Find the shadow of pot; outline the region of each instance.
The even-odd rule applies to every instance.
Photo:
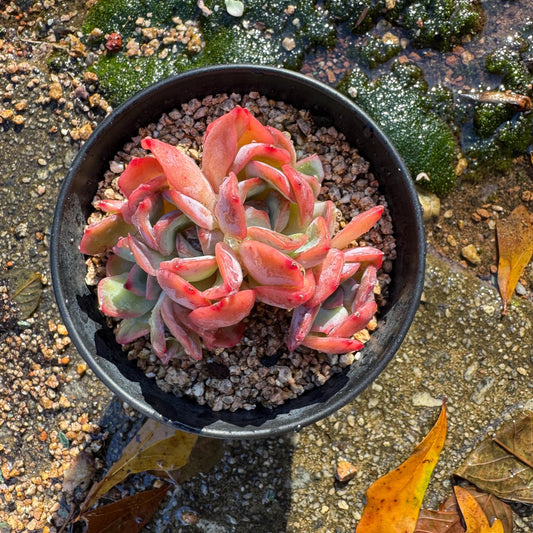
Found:
[[[189,71],[176,77],[167,79],[140,92],[117,109],[103,121],[80,150],[63,184],[56,207],[51,238],[51,266],[54,291],[62,318],[77,349],[93,371],[120,398],[143,414],[181,430],[215,438],[261,438],[297,430],[338,410],[359,394],[380,374],[399,348],[414,317],[423,287],[425,259],[425,237],[421,211],[412,181],[398,153],[373,121],[354,104],[331,88],[300,74],[275,68],[246,65],[228,65]],[[298,108],[309,110],[318,125],[333,125],[369,163],[389,206],[397,244],[397,258],[394,263],[388,303],[379,316],[379,326],[362,350],[362,358],[342,373],[334,375],[323,385],[272,409],[259,407],[253,411],[214,412],[208,407],[163,391],[125,356],[98,309],[95,293],[85,284],[86,269],[85,260],[78,248],[88,216],[92,210],[91,202],[110,160],[141,127],[158,120],[161,115],[192,99],[218,93],[246,93],[254,90],[269,98],[281,100]]]

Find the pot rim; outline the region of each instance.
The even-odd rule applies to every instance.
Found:
[[[404,338],[415,315],[423,288],[426,246],[422,214],[414,185],[400,156],[376,123],[354,103],[331,87],[300,73],[274,67],[243,64],[239,65],[223,65],[193,69],[163,80],[140,91],[118,107],[100,123],[78,153],[62,185],[55,210],[51,234],[50,253],[52,283],[59,310],[76,348],[92,370],[105,385],[127,403],[143,414],[181,430],[215,438],[261,438],[298,430],[331,414],[345,405],[366,388],[383,370],[393,357]],[[62,255],[65,251],[65,205],[76,199],[75,178],[86,163],[91,160],[102,144],[101,137],[116,130],[120,121],[146,105],[147,100],[175,85],[185,87],[193,83],[202,83],[211,78],[220,81],[224,76],[273,83],[275,77],[282,84],[297,85],[302,91],[302,101],[310,100],[309,92],[313,92],[315,99],[335,100],[335,106],[352,114],[365,126],[362,136],[364,142],[378,143],[390,159],[387,163],[399,176],[406,201],[404,208],[410,211],[414,233],[413,242],[405,244],[413,248],[411,260],[412,277],[408,288],[402,287],[403,292],[409,291],[401,305],[401,324],[392,324],[396,332],[389,339],[384,353],[356,383],[341,387],[340,393],[333,391],[324,401],[316,400],[316,393],[312,405],[299,406],[303,401],[289,400],[283,405],[270,410],[260,407],[242,414],[247,421],[243,426],[235,423],[238,411],[229,415],[224,412],[211,412],[214,417],[207,423],[192,424],[167,416],[146,400],[142,379],[125,377],[124,383],[118,383],[113,369],[114,363],[93,352],[94,345],[89,346],[80,331],[80,322],[65,287]],[[384,323],[371,335],[371,339],[391,322],[385,315]],[[254,414],[261,413],[263,420],[257,427],[253,424]],[[191,98],[181,96],[175,99],[174,108]],[[298,108],[306,110],[309,106],[288,102]],[[204,93],[201,97],[218,92],[230,92],[218,90]],[[112,143],[119,148],[125,143],[121,141]],[[176,402],[191,403],[179,397]],[[297,403],[297,410],[291,409],[292,403]],[[135,133],[138,126],[129,134],[130,139]],[[332,376],[321,389],[337,376]],[[254,89],[261,94],[261,86]],[[154,115],[158,117],[163,113],[158,111]],[[109,157],[102,164],[108,164]]]

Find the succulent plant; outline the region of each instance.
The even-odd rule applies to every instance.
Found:
[[[327,353],[344,353],[360,349],[364,345],[353,337],[369,323],[377,309],[374,292],[383,252],[370,246],[350,246],[379,220],[384,207],[377,206],[359,214],[337,231],[337,210],[333,201],[318,201],[324,170],[317,154],[298,160],[293,144],[285,134],[271,126],[263,126],[247,109],[237,107],[209,124],[204,135],[201,167],[178,148],[154,138],[144,138],[141,145],[152,154],[132,159],[118,179],[118,187],[125,200],[100,200],[95,205],[106,215],[87,227],[80,244],[80,252],[89,255],[106,254],[106,275],[97,285],[99,307],[105,315],[119,320],[116,332],[117,343],[126,344],[149,334],[153,351],[164,363],[184,352],[194,359],[202,359],[202,348],[231,347],[240,342],[244,334],[245,321],[256,301],[293,311],[286,347],[291,351],[301,345]]]

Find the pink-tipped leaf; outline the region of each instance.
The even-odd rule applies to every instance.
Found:
[[[143,315],[153,307],[154,303],[145,299],[143,296],[139,296],[128,290],[124,286],[127,280],[128,274],[120,274],[120,275],[104,278],[98,283],[97,292],[99,306],[103,313],[108,316],[118,318],[133,318]]]
[[[89,225],[85,230],[81,240],[79,248],[81,253],[88,255],[96,255],[114,247],[121,237],[125,237],[129,233],[135,231],[134,227],[126,222],[121,214],[109,214],[100,221]]]
[[[317,351],[329,354],[341,354],[359,350],[365,345],[356,339],[351,339],[340,337],[319,336],[310,334],[303,340],[302,345]]]
[[[250,161],[255,160],[261,161],[278,168],[290,162],[291,158],[290,154],[285,150],[269,144],[261,143],[251,143],[243,146],[239,149],[235,157],[235,159],[230,170],[236,174],[240,173]]]
[[[322,263],[316,267],[317,271],[315,274],[316,282],[316,289],[314,294],[307,304],[308,306],[313,307],[319,305],[335,291],[338,287],[340,282],[344,261],[344,255],[339,249],[331,248],[327,253]]]
[[[150,156],[145,157],[136,157],[131,160],[126,168],[122,173],[118,180],[118,186],[121,192],[128,198],[133,192],[137,188],[144,183],[148,182],[159,175],[163,174],[163,170],[156,158]]]
[[[253,307],[255,300],[255,294],[253,290],[244,290],[220,300],[212,305],[195,309],[189,315],[190,320],[200,328],[211,329],[225,327],[234,325],[240,322],[249,314]]]
[[[301,345],[305,337],[309,334],[315,318],[320,310],[320,306],[309,307],[306,303],[305,305],[301,305],[295,308],[293,312],[286,345],[291,352]]]
[[[178,309],[178,304],[175,304],[171,299],[164,297],[161,308],[161,315],[170,332],[182,346],[187,354],[194,360],[202,360],[202,349],[201,342],[197,334],[186,327],[180,320],[180,313]]]
[[[189,282],[195,282],[206,279],[216,272],[218,268],[217,262],[214,256],[199,256],[201,257],[185,258],[174,258],[169,261],[161,262],[160,267],[162,269],[169,270],[179,275]]]
[[[231,173],[220,185],[218,200],[215,207],[215,215],[219,226],[226,235],[230,235],[239,239],[244,239],[246,236],[246,224],[245,209],[240,196],[237,177],[234,173]]]
[[[240,288],[243,281],[243,274],[241,266],[235,253],[229,245],[223,242],[218,242],[215,247],[215,256],[219,271],[223,282],[203,291],[203,296],[211,300],[213,300],[229,296],[236,293]]]
[[[308,239],[308,235],[304,233],[301,233],[293,235],[287,235],[262,227],[252,226],[248,228],[248,238],[262,242],[279,250],[285,252],[292,252],[304,245]]]
[[[146,138],[142,140],[142,147],[150,150],[159,162],[171,187],[203,204],[207,208],[212,210],[215,203],[215,194],[211,185],[193,159],[182,152],[176,147],[153,138]]]
[[[368,232],[377,222],[380,218],[384,209],[384,206],[376,206],[355,216],[332,240],[332,246],[339,249],[343,249],[362,235]]]
[[[286,175],[291,186],[293,196],[298,206],[299,212],[299,222],[302,227],[307,226],[313,218],[315,199],[313,190],[303,175],[295,169],[289,165],[284,165],[282,168],[283,173]]]
[[[302,289],[295,289],[290,287],[282,286],[264,285],[256,286],[252,289],[256,292],[256,299],[268,305],[290,310],[298,307],[307,302],[312,296],[315,290],[315,280],[312,271],[308,270],[305,275]]]
[[[240,257],[250,276],[260,284],[265,285],[282,285],[297,288],[303,287],[304,281],[304,271],[301,265],[297,262],[278,250],[261,242],[252,240],[247,240],[242,242],[240,249]]]
[[[286,175],[278,169],[261,161],[255,161],[251,160],[245,167],[245,174],[248,179],[251,179],[257,177],[263,180],[267,183],[271,185],[277,190],[286,198],[289,200],[294,201],[294,197],[292,191],[290,183]]]
[[[157,279],[164,292],[175,302],[189,309],[194,309],[198,307],[210,305],[210,301],[204,297],[198,289],[184,279],[179,275],[169,270],[161,269],[157,272]]]
[[[331,335],[342,337],[350,337],[359,331],[365,328],[373,317],[377,309],[377,303],[373,300],[369,300],[356,311],[350,315],[340,324],[331,331]]]
[[[197,225],[205,229],[212,230],[215,226],[215,221],[212,212],[197,200],[186,195],[175,189],[171,189],[167,191],[165,196],[180,210]]]

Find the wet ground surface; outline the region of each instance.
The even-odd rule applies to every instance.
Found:
[[[373,385],[340,412],[296,434],[264,441],[227,442],[223,459],[212,470],[173,489],[147,531],[271,532],[352,532],[362,512],[365,491],[374,480],[403,461],[435,422],[442,399],[448,397],[449,429],[447,441],[427,494],[424,506],[434,508],[451,492],[451,475],[480,440],[525,408],[533,410],[533,334],[531,294],[533,270],[529,265],[508,315],[502,318],[500,299],[493,283],[496,252],[493,221],[504,216],[525,199],[524,192],[533,189],[533,166],[524,156],[509,176],[488,177],[481,184],[462,183],[442,204],[440,215],[426,224],[430,245],[423,302],[400,352]],[[0,126],[0,243],[0,280],[8,279],[13,268],[24,267],[42,274],[43,292],[38,311],[22,320],[11,306],[4,280],[0,284],[2,304],[0,319],[0,531],[57,531],[54,525],[68,514],[63,487],[63,471],[83,449],[96,458],[97,477],[111,464],[140,422],[137,414],[117,400],[85,366],[68,339],[55,305],[50,282],[48,248],[53,211],[60,185],[82,141],[108,111],[105,103],[90,108],[74,94],[83,82],[90,89],[91,81],[49,72],[45,59],[55,45],[18,41],[16,12],[2,11],[8,31],[0,38],[0,83],[2,122]],[[510,32],[517,19],[522,23],[529,0],[500,1],[481,2],[487,11],[486,37],[449,53],[463,62],[465,48],[472,52],[474,64],[492,44]],[[76,33],[83,17],[83,4],[49,2],[46,11],[36,16],[54,29]],[[348,68],[343,57],[319,54],[305,69],[324,82],[333,83]],[[448,76],[450,86],[472,85],[455,71],[450,74],[434,53],[417,53],[440,81]],[[358,469],[355,478],[344,484],[335,481],[336,464],[344,458]],[[533,532],[532,508],[520,508],[515,515],[515,532]],[[113,495],[119,496],[152,486],[154,478],[139,475]],[[475,244],[483,261],[478,265],[469,264],[460,253],[466,244]],[[180,522],[185,507],[193,510],[199,523],[189,527]],[[480,207],[491,215],[478,220],[472,216]],[[5,113],[8,109],[23,119],[18,123]]]

